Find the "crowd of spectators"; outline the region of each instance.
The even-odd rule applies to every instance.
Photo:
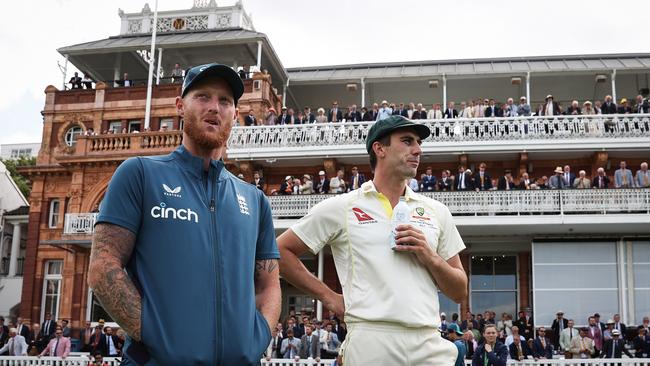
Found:
[[[603,167],[598,168],[595,176],[590,177],[585,170],[580,170],[577,175],[572,171],[570,165],[559,166],[550,174],[534,178],[524,171],[520,173],[518,177],[509,169],[504,170],[502,174],[495,176],[488,172],[486,163],[480,163],[477,171],[473,172],[463,166],[459,166],[455,175],[449,170],[442,170],[438,176],[434,175],[432,167],[427,167],[419,177],[411,179],[408,183],[411,189],[416,192],[455,191],[495,191],[557,189],[596,189],[619,188],[650,188],[650,173],[647,162],[642,162],[634,174],[628,167],[626,161],[620,161],[619,168],[615,170],[612,179],[606,175]],[[366,180],[365,174],[359,172],[358,166],[353,166],[347,178],[343,170],[339,169],[334,176],[328,178],[324,170],[319,171],[315,179],[309,174],[304,174],[300,177],[287,175],[277,189],[273,188],[269,190],[267,184],[259,172],[254,172],[253,179],[250,183],[271,195],[337,194],[345,193],[359,188]]]
[[[631,358],[650,358],[650,318],[644,317],[640,326],[632,327],[622,323],[619,314],[613,314],[612,318],[605,322],[601,321],[600,314],[596,313],[585,319],[585,326],[577,326],[575,320],[564,318],[564,311],[558,311],[550,327],[543,326],[534,327],[531,312],[521,310],[515,320],[511,314],[503,313],[497,321],[495,312],[488,310],[481,314],[474,314],[468,310],[462,322],[457,313],[452,314],[452,319],[448,320],[445,313],[441,313],[441,322],[440,331],[444,337],[455,343],[466,359],[473,359],[485,341],[485,331],[490,327],[496,328],[497,342],[505,346],[504,358],[520,361],[531,358],[537,360],[557,357],[572,358],[621,358],[623,354]]]

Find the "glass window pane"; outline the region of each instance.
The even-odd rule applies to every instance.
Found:
[[[633,266],[634,274],[634,284],[635,288],[650,288],[650,265],[644,264],[636,264]]]
[[[47,264],[47,274],[50,275],[60,275],[62,272],[62,261],[48,261]]]
[[[438,290],[439,305],[440,303],[439,311],[445,313],[447,317],[447,321],[451,321],[453,312],[460,314],[460,305],[456,303],[452,300],[448,298],[445,294]]]
[[[604,290],[596,289],[579,291],[574,290],[568,291],[552,291],[554,290],[535,291],[535,311],[534,313],[536,326],[550,326],[558,310],[563,310],[566,319],[574,319],[576,325],[583,326],[587,324],[587,316],[597,312],[601,314],[612,314],[619,313],[618,300],[618,290]]]
[[[576,288],[614,288],[618,287],[616,266],[615,264],[609,265],[576,264],[576,265],[534,265],[535,285],[537,289],[553,289]]]
[[[635,318],[639,325],[644,316],[650,316],[650,290],[645,290],[635,290]]]
[[[588,242],[572,243],[568,242],[558,243],[540,243],[536,242],[534,245],[534,263],[616,263],[615,242]]]
[[[96,322],[100,320],[98,319],[103,319],[107,322],[113,322],[113,320],[111,316],[107,313],[99,301],[95,296],[93,293],[92,297],[91,312],[91,321]]]
[[[515,291],[494,291],[492,292],[472,292],[471,299],[471,309],[474,314],[481,313],[487,310],[495,311],[498,315],[504,312],[511,314],[516,315],[517,303],[517,295]]]
[[[633,257],[635,263],[650,263],[650,240],[645,242],[633,242]]]
[[[471,272],[470,281],[472,290],[490,290],[494,289],[493,266],[493,256],[473,256],[471,262]]]

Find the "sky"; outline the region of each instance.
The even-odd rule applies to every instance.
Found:
[[[650,43],[647,39],[647,25],[647,0],[632,0],[616,4],[601,0],[499,0],[487,1],[477,0],[431,1],[345,0],[312,1],[296,0],[243,0],[244,9],[251,14],[255,29],[267,35],[285,67],[362,63],[505,57],[650,52]],[[127,13],[139,12],[145,4],[145,0],[45,0],[23,1],[9,0],[4,6],[6,16],[0,24],[0,66],[4,87],[0,89],[0,144],[13,143],[41,142],[42,120],[40,112],[43,108],[45,86],[52,85],[61,88],[63,76],[57,63],[64,64],[64,58],[55,50],[60,47],[102,39],[118,34],[120,29],[119,7]],[[158,10],[169,10],[191,8],[193,0],[159,0]],[[219,6],[235,4],[235,0],[216,1]],[[76,69],[68,67],[68,79]],[[148,0],[152,9],[155,0]]]

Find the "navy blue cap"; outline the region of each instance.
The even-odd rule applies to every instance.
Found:
[[[375,122],[369,131],[366,140],[366,147],[369,154],[372,150],[372,146],[374,142],[391,133],[396,130],[404,128],[413,128],[422,140],[423,140],[430,136],[431,132],[428,126],[414,122],[400,115],[393,115],[389,117]]]
[[[187,72],[183,84],[181,96],[184,97],[193,86],[201,80],[207,77],[216,77],[221,78],[228,83],[232,90],[235,104],[235,106],[244,92],[244,86],[242,81],[238,74],[230,67],[225,65],[214,63],[196,66],[191,68]]]

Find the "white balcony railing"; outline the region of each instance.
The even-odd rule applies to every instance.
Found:
[[[64,234],[76,235],[93,234],[94,226],[98,213],[71,213],[65,215],[65,219]]]
[[[475,142],[480,141],[521,141],[538,140],[565,144],[568,139],[594,139],[610,141],[619,138],[637,138],[650,137],[650,114],[630,114],[624,115],[562,116],[543,117],[545,116],[502,118],[420,120],[415,122],[429,126],[432,135],[424,141],[424,147],[429,143]],[[250,156],[273,149],[316,148],[322,152],[323,148],[356,147],[363,149],[368,132],[374,122],[345,122],[341,123],[319,123],[303,125],[288,125],[237,127],[233,129],[228,146],[228,155],[232,158]]]

